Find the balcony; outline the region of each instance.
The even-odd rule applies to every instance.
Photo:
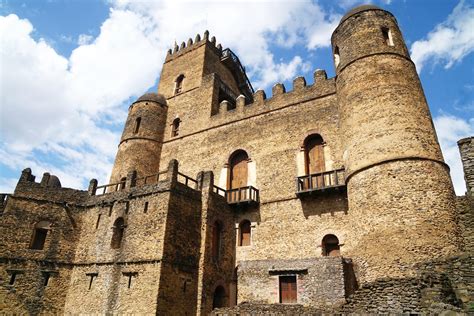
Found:
[[[222,196],[224,196],[228,204],[231,205],[245,204],[250,205],[259,203],[259,190],[252,186],[247,186],[233,189],[225,190],[219,187],[214,186],[214,192]]]
[[[344,169],[338,169],[336,170],[328,171],[302,176],[296,178],[296,195],[301,197],[307,195],[317,193],[322,193],[342,191],[346,191],[346,185],[344,177]]]

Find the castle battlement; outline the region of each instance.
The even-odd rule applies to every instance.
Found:
[[[196,35],[194,41],[190,38],[185,42],[183,41],[179,46],[176,42],[171,50],[169,49],[165,58],[165,63],[176,58],[180,57],[193,50],[198,48],[203,45],[207,44],[214,49],[214,52],[221,57],[223,52],[221,43],[216,45],[216,39],[215,35],[209,38],[209,31],[206,30],[203,34],[202,39],[199,33]]]

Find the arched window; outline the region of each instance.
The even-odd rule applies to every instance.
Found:
[[[217,221],[213,224],[212,231],[212,242],[211,249],[212,259],[214,262],[218,262],[220,257],[222,238],[222,224]]]
[[[340,62],[340,55],[338,46],[335,46],[334,53],[334,59],[335,65],[337,68]]]
[[[135,123],[134,133],[138,133],[138,132],[140,128],[141,121],[141,117],[137,117],[139,118],[136,118]]]
[[[325,171],[325,164],[323,146],[324,142],[322,138],[319,134],[315,134],[310,136],[306,138],[304,145],[305,149],[305,171],[307,175],[311,174],[318,173]]]
[[[250,245],[251,237],[251,225],[250,221],[246,220],[243,220],[239,225],[239,246],[248,246]]]
[[[121,216],[115,220],[113,228],[113,233],[111,241],[111,248],[114,249],[119,249],[121,246],[125,227],[124,220]]]
[[[324,237],[322,241],[322,246],[323,256],[339,256],[340,254],[340,247],[338,238],[335,235],[329,234],[325,236]]]
[[[216,308],[224,307],[227,305],[226,302],[226,296],[225,289],[221,286],[217,286],[214,292],[213,299],[213,309]]]
[[[174,93],[175,95],[181,93],[182,91],[182,87],[184,79],[185,78],[183,74],[182,74],[178,76],[175,82],[175,89]]]
[[[179,118],[175,118],[173,121],[172,126],[172,131],[171,136],[174,137],[179,135],[179,131],[180,123],[181,122]]]
[[[231,189],[243,187],[247,186],[248,182],[248,156],[246,152],[242,150],[239,150],[231,155],[229,162],[230,171],[229,173],[228,188]]]
[[[48,231],[51,229],[51,223],[47,221],[41,221],[35,224],[32,239],[30,246],[30,249],[41,250],[45,247],[44,246],[46,239]]]

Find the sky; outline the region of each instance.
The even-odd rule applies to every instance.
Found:
[[[271,86],[281,81],[289,90],[295,77],[304,76],[309,84],[313,83],[312,74],[317,69],[325,69],[331,78],[335,75],[329,39],[343,14],[355,6],[370,2],[393,13],[397,19],[420,77],[433,118],[445,160],[449,164],[456,193],[461,196],[465,191],[462,167],[456,142],[462,138],[474,135],[474,0],[377,0],[369,1],[347,0],[279,1],[237,0],[191,1],[169,0],[152,1],[112,0],[0,0],[0,192],[12,192],[23,169],[30,166],[39,181],[45,171],[59,176],[63,187],[86,189],[90,179],[95,178],[102,184],[107,183],[129,105],[144,92],[156,90],[166,51],[173,46],[208,30],[224,48],[231,48],[245,67],[254,88],[263,90],[271,97]]]

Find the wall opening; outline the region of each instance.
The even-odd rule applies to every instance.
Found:
[[[297,303],[297,283],[296,276],[285,275],[279,277],[279,285],[280,303]]]
[[[47,221],[41,221],[35,224],[32,239],[32,241],[30,245],[30,249],[41,250],[45,247],[44,246],[48,232],[51,228],[51,223]]]
[[[98,273],[86,273],[86,276],[89,276],[90,280],[89,278],[89,283],[88,290],[92,290],[91,289],[93,285],[94,279],[98,277]]]
[[[225,289],[221,286],[217,286],[214,292],[213,299],[213,309],[215,308],[226,307],[226,296]]]
[[[386,27],[382,27],[381,29],[382,33],[385,43],[389,46],[394,46],[391,30],[390,29]]]
[[[213,224],[212,231],[212,240],[211,249],[212,259],[214,262],[218,262],[220,257],[221,248],[222,240],[222,224],[217,221]]]
[[[239,246],[249,246],[251,243],[251,225],[250,221],[246,220],[243,220],[239,225]]]
[[[135,123],[134,132],[135,134],[138,133],[138,132],[140,128],[141,121],[141,117],[137,117],[139,118],[136,118]]]
[[[174,93],[175,95],[178,94],[182,92],[182,88],[184,79],[185,78],[183,74],[182,74],[178,76],[175,82],[175,86]]]
[[[43,286],[46,286],[44,287],[48,286],[50,277],[51,277],[51,274],[48,272],[43,272],[43,278],[44,278],[43,282]]]
[[[179,131],[181,120],[179,118],[175,118],[173,121],[172,125],[172,129],[171,136],[174,137],[178,136],[179,135]]]
[[[18,271],[9,271],[10,274],[9,285],[14,285],[16,281],[17,277],[18,273],[19,274],[21,273]]]
[[[149,202],[145,202],[144,205],[144,213],[147,213],[149,204]]]
[[[113,232],[111,242],[111,248],[114,249],[118,249],[121,247],[123,238],[125,225],[124,222],[124,218],[120,217],[115,220],[113,228]]]
[[[95,229],[97,230],[98,229],[101,217],[101,214],[99,214],[97,220]]]
[[[326,235],[325,235],[322,241],[322,252],[323,256],[339,256],[340,254],[340,247],[338,238],[334,235],[330,234]]]
[[[124,190],[126,185],[126,177],[123,177],[120,179],[119,190]]]
[[[334,53],[334,59],[335,67],[339,67],[338,66],[340,62],[340,58],[339,47],[337,46],[335,46]]]
[[[324,147],[323,149],[324,142],[322,137],[318,134],[314,134],[307,137],[304,142],[305,154],[305,171],[307,175],[317,173],[324,172],[325,170]]]

